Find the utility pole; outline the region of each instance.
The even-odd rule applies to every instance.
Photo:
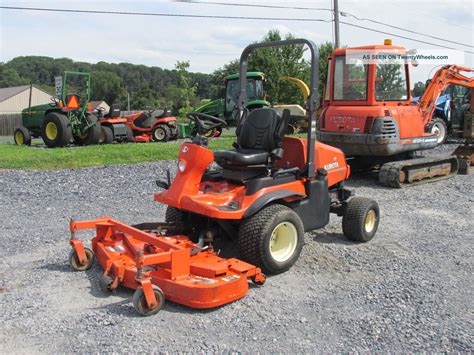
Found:
[[[335,41],[335,48],[339,48],[340,47],[339,28],[339,15],[338,4],[338,0],[333,0],[333,7],[334,21]]]
[[[130,95],[127,89],[127,105],[128,113],[130,113]]]

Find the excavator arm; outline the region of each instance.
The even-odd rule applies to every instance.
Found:
[[[474,69],[468,67],[453,65],[446,65],[439,69],[435,74],[433,78],[427,87],[419,102],[419,105],[422,111],[423,118],[425,125],[430,122],[435,109],[437,100],[446,87],[450,85],[457,85],[470,88],[474,88],[474,78],[467,77],[460,72],[474,72]]]

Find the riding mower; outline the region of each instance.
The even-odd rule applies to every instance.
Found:
[[[123,116],[127,120],[126,124],[132,131],[134,141],[139,142],[147,142],[151,141],[160,142],[164,142],[178,139],[179,134],[175,117],[171,116],[166,108],[161,112],[155,110],[143,111],[136,113]]]
[[[352,197],[351,191],[344,188],[344,181],[349,177],[350,169],[341,150],[315,141],[316,111],[319,100],[317,90],[319,61],[317,47],[308,40],[296,39],[277,42],[252,44],[243,51],[240,62],[240,77],[245,77],[248,56],[254,49],[263,47],[307,44],[312,56],[311,92],[308,98],[309,126],[307,139],[284,137],[291,113],[287,109],[281,114],[274,108],[261,108],[249,112],[245,110],[246,97],[245,80],[240,81],[239,114],[236,149],[212,152],[208,147],[208,138],[202,134],[211,129],[225,127],[227,122],[219,118],[200,113],[191,113],[187,116],[197,124],[199,134],[181,144],[177,166],[177,174],[172,182],[169,170],[165,179],[156,183],[163,190],[154,194],[154,200],[168,205],[165,223],[145,223],[129,226],[109,218],[70,223],[72,249],[69,263],[74,270],[85,270],[91,267],[95,255],[104,270],[99,286],[108,293],[121,285],[134,289],[133,304],[137,312],[142,315],[155,314],[162,308],[166,299],[195,308],[211,308],[239,299],[247,293],[249,280],[258,285],[265,283],[265,273],[276,274],[286,271],[297,261],[304,243],[304,233],[325,226],[329,221],[330,212],[342,217],[343,232],[351,241],[368,242],[375,235],[379,222],[379,206],[372,199]],[[236,240],[241,260],[233,258],[224,259],[214,251],[214,244],[229,239]],[[76,232],[83,229],[96,229],[96,235],[92,240],[92,249],[86,248],[76,236]]]
[[[127,119],[120,116],[121,113],[119,108],[113,105],[112,106],[107,114],[104,109],[101,107],[95,110],[99,118],[99,122],[101,127],[101,133],[99,139],[99,144],[109,144],[115,141],[120,143],[125,142],[133,142],[133,133],[131,129],[127,124]]]

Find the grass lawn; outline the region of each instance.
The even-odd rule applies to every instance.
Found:
[[[99,145],[83,147],[71,147],[50,149],[34,144],[30,147],[24,146],[17,146],[12,143],[0,143],[0,169],[37,169],[41,170],[71,168],[91,166],[100,166],[118,164],[130,164],[154,161],[176,159],[178,154],[180,142],[162,143],[139,143],[119,144]],[[212,150],[230,149],[235,138],[226,135],[221,139],[211,139],[209,145]]]

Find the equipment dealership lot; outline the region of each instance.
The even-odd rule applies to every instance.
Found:
[[[3,170],[0,176],[0,216],[2,223],[0,234],[0,341],[2,353],[132,351],[270,351],[297,352],[317,350],[323,352],[358,351],[468,351],[473,349],[472,289],[474,226],[472,215],[474,179],[469,175],[403,189],[382,189],[371,175],[353,175],[347,185],[356,188],[357,196],[373,197],[381,206],[381,221],[377,237],[366,245],[349,242],[342,236],[339,217],[331,216],[331,223],[324,229],[305,235],[305,245],[300,259],[288,272],[270,277],[263,287],[252,287],[247,297],[222,307],[205,311],[190,309],[168,301],[161,312],[151,317],[138,317],[131,304],[132,290],[123,289],[106,298],[97,285],[101,270],[97,265],[85,273],[71,271],[67,261],[69,246],[68,218],[84,219],[107,215],[128,223],[164,220],[165,207],[152,201],[152,194],[157,190],[153,180],[163,176],[168,168],[174,169],[174,160],[147,164],[51,171]],[[433,153],[450,153],[457,145],[447,143]]]

